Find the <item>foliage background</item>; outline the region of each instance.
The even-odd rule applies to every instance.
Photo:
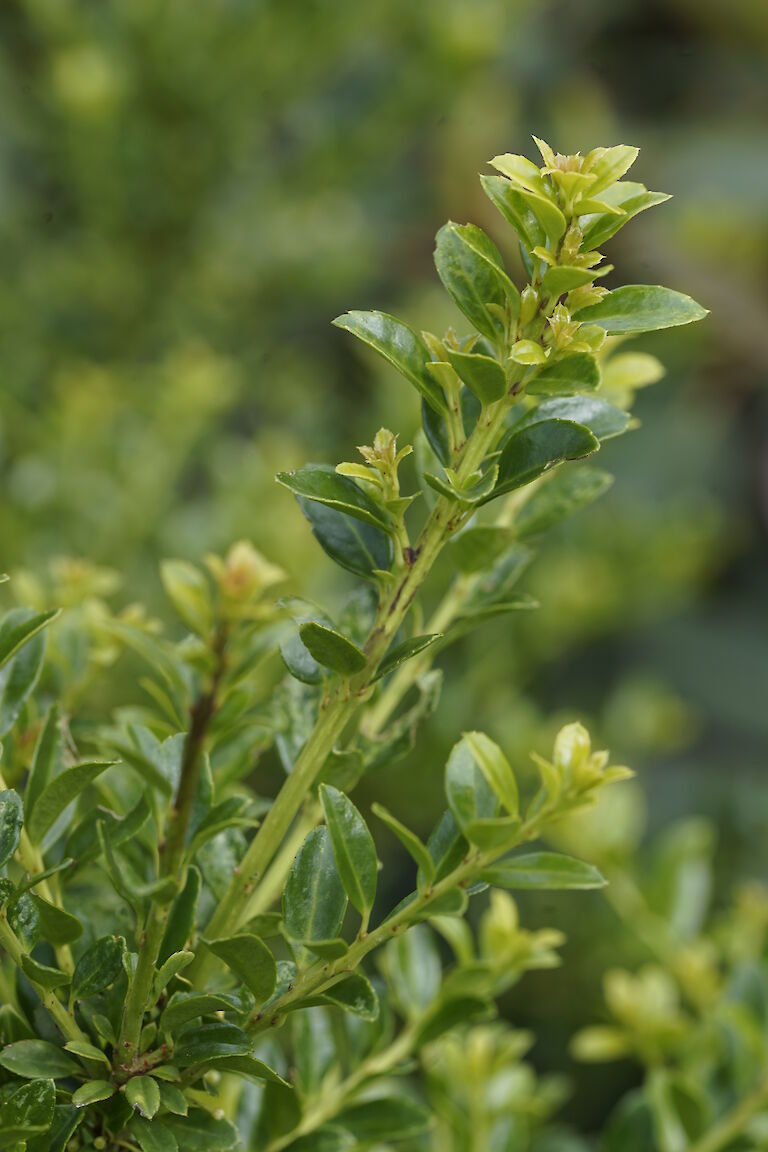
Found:
[[[82,558],[122,573],[116,603],[143,599],[162,612],[156,562],[167,555],[195,558],[245,535],[287,569],[293,590],[333,600],[342,595],[336,570],[316,547],[290,496],[272,483],[274,471],[312,459],[335,462],[384,423],[408,437],[419,420],[414,393],[328,323],[348,307],[381,307],[434,330],[453,322],[430,262],[434,231],[449,216],[500,232],[475,175],[497,151],[525,151],[532,131],[565,152],[618,141],[642,146],[637,179],[676,198],[622,232],[609,249],[624,282],[662,282],[694,295],[713,311],[707,324],[643,341],[668,364],[668,378],[638,397],[642,429],[600,458],[618,477],[610,495],[551,541],[526,582],[543,607],[499,628],[487,627],[446,658],[446,691],[417,754],[368,788],[426,830],[438,806],[443,755],[463,727],[486,728],[524,765],[529,747],[547,747],[557,723],[578,715],[640,772],[653,828],[694,810],[711,816],[718,830],[720,887],[768,868],[762,776],[767,728],[768,414],[765,315],[768,292],[768,9],[758,0],[488,0],[298,0],[203,0],[192,8],[182,0],[8,0],[0,9],[0,365],[0,535],[3,563],[23,590],[37,580],[55,602],[76,602],[95,577],[57,558]],[[535,1058],[561,1068],[566,1037],[599,999],[599,967],[613,950],[611,916],[587,896],[590,913],[571,925],[566,969],[534,979],[508,1008],[515,1022],[545,1021]],[[583,1073],[579,1108],[589,1124],[606,1108],[605,1082]],[[129,665],[94,693],[102,712],[135,690]],[[559,922],[567,910],[554,903],[525,910],[537,922]]]

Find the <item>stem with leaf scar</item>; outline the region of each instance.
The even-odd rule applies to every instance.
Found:
[[[218,687],[225,668],[226,632],[219,628],[214,639],[213,648],[215,663],[209,687],[197,698],[190,711],[190,726],[184,742],[178,788],[170,818],[165,844],[161,848],[160,877],[177,878],[176,889],[181,888],[181,873],[186,839],[200,776],[200,766],[208,730],[216,709]],[[138,959],[125,1002],[121,1032],[116,1058],[121,1072],[130,1074],[135,1059],[139,1051],[141,1030],[145,1013],[149,1006],[157,961],[164,935],[171,901],[166,898],[162,901],[153,898],[144,931],[140,939]]]

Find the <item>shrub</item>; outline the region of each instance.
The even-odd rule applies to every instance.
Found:
[[[623,337],[699,320],[705,311],[687,296],[656,286],[601,287],[603,245],[635,215],[666,198],[623,178],[638,154],[624,145],[566,158],[539,141],[543,167],[516,155],[497,156],[482,188],[518,237],[530,282],[519,292],[490,237],[473,225],[448,224],[438,233],[435,260],[442,285],[474,329],[471,336],[420,334],[383,312],[350,312],[335,321],[385,358],[420,394],[423,412],[408,476],[410,448],[382,428],[354,461],[281,473],[327,556],[356,578],[353,591],[334,613],[294,596],[274,601],[285,575],[245,542],[200,566],[167,561],[161,579],[186,635],[172,643],[138,607],[115,614],[106,605],[109,576],[84,566],[69,575],[83,593],[63,616],[41,606],[11,609],[0,624],[0,729],[6,742],[0,808],[2,990],[0,1146],[50,1152],[80,1147],[341,1152],[355,1148],[538,1150],[584,1146],[549,1120],[563,1098],[563,1085],[522,1062],[531,1038],[494,1020],[496,1001],[528,971],[557,965],[560,931],[523,928],[510,892],[603,889],[655,961],[635,972],[611,970],[604,986],[612,1019],[579,1032],[573,1050],[581,1060],[634,1057],[648,1069],[643,1087],[623,1099],[604,1136],[604,1149],[718,1152],[747,1130],[768,1098],[758,1059],[764,1041],[766,897],[750,888],[723,924],[707,925],[708,835],[702,824],[685,825],[663,843],[648,881],[637,876],[631,835],[611,786],[632,774],[609,760],[577,722],[560,730],[549,758],[535,757],[536,780],[514,771],[504,751],[485,732],[464,732],[444,767],[446,809],[425,841],[410,829],[411,814],[371,805],[375,836],[410,857],[414,887],[393,907],[382,907],[377,847],[368,823],[348,794],[412,750],[440,695],[439,654],[468,630],[535,606],[517,586],[538,536],[601,496],[611,477],[583,461],[630,428],[633,390],[659,377],[653,358],[619,350]],[[124,649],[145,663],[144,704],[128,703],[105,725],[88,710],[98,679]],[[271,801],[253,791],[254,767],[273,748],[286,774]],[[425,625],[422,587],[437,563],[456,574]],[[278,649],[287,675],[275,683],[270,656]]]

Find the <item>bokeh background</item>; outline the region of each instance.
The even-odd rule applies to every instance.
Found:
[[[768,695],[768,6],[761,0],[250,0],[6,0],[0,7],[0,536],[3,568],[46,584],[52,598],[76,595],[77,569],[60,558],[86,559],[121,574],[102,577],[118,604],[143,599],[162,614],[157,562],[168,555],[196,558],[246,536],[289,572],[293,591],[338,600],[344,588],[273,472],[311,459],[336,462],[384,423],[408,437],[419,422],[416,394],[329,322],[348,307],[379,307],[437,331],[454,319],[431,266],[433,235],[445,218],[475,221],[493,233],[515,270],[517,254],[480,190],[477,174],[498,151],[529,151],[534,131],[563,152],[620,142],[640,145],[637,179],[676,198],[623,230],[609,248],[624,282],[661,282],[692,294],[713,311],[707,323],[642,341],[668,365],[667,378],[638,397],[642,429],[603,450],[600,463],[617,474],[609,496],[550,539],[526,581],[542,609],[482,630],[447,657],[446,690],[416,754],[374,785],[426,830],[438,806],[443,755],[463,726],[485,727],[519,759],[548,742],[557,723],[580,715],[640,775],[652,830],[693,811],[710,816],[718,832],[719,885],[766,872]],[[575,923],[570,968],[541,982],[536,1014],[550,1020],[535,1057],[553,1066],[579,1011],[574,984],[600,995],[587,929]],[[606,1096],[587,1076],[581,1108],[596,1122]],[[554,904],[530,910],[543,924],[568,913]],[[522,1023],[531,1015],[530,993],[508,1009]]]

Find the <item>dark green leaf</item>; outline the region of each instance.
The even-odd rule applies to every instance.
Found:
[[[441,390],[426,368],[432,358],[425,344],[408,325],[385,313],[377,312],[352,311],[338,317],[332,322],[338,327],[345,329],[372,347],[409,380],[434,410],[439,412],[445,410],[445,399]]]
[[[347,677],[363,670],[366,665],[366,656],[357,646],[337,631],[313,621],[300,625],[299,632],[302,642],[312,656],[319,664]]]
[[[288,1087],[288,1082],[264,1062],[251,1056],[245,1055],[219,1057],[212,1062],[212,1066],[218,1070],[240,1076],[252,1081],[273,1083]]]
[[[599,302],[575,313],[573,318],[582,323],[594,323],[605,329],[608,334],[639,333],[683,325],[703,319],[709,312],[688,296],[664,287],[643,285],[627,285],[611,291]]]
[[[464,833],[472,821],[496,816],[498,807],[497,797],[487,781],[485,775],[476,762],[469,743],[466,739],[461,739],[452,749],[445,770],[445,789],[450,808],[457,823]]]
[[[473,225],[458,225],[450,221],[437,233],[434,257],[438,274],[446,290],[477,330],[494,342],[503,334],[503,323],[495,312],[488,308],[489,303],[503,309],[508,299],[515,307],[519,307],[519,294],[504,270],[502,258],[492,241],[481,229]]]
[[[410,1139],[417,1136],[428,1128],[430,1123],[430,1113],[409,1098],[388,1096],[353,1104],[342,1110],[337,1119],[340,1124],[354,1135],[358,1141],[379,1143],[384,1141]]]
[[[83,1118],[83,1113],[70,1105],[57,1105],[54,1109],[53,1121],[49,1129],[42,1135],[34,1137],[27,1142],[27,1152],[65,1152],[70,1140]]]
[[[613,480],[610,474],[587,465],[571,470],[560,470],[533,493],[516,515],[515,528],[517,536],[524,539],[543,532],[591,504],[609,489]]]
[[[326,553],[340,566],[353,573],[368,579],[374,579],[376,572],[389,570],[395,557],[391,536],[383,530],[364,523],[334,509],[313,501],[304,500],[300,498],[298,502],[303,513],[312,526],[313,534]]]
[[[387,944],[384,953],[384,962],[387,978],[398,1006],[409,1020],[416,1020],[432,1005],[440,990],[443,971],[434,933],[424,925],[417,924],[411,927],[404,933]]]
[[[186,881],[184,887],[174,900],[171,906],[159,955],[158,961],[161,965],[174,953],[183,951],[193,934],[195,928],[197,905],[202,882],[199,870],[191,865],[187,871]]]
[[[0,868],[4,866],[12,857],[18,846],[24,818],[22,802],[18,794],[12,789],[0,791]]]
[[[109,767],[116,761],[98,761],[79,764],[63,772],[48,783],[39,796],[26,829],[34,843],[39,843],[70,803]]]
[[[38,798],[50,779],[57,760],[60,741],[58,724],[60,716],[58,705],[53,703],[48,711],[45,722],[38,738],[25,790],[24,800],[25,816],[29,819]]]
[[[427,634],[412,637],[390,649],[381,662],[370,682],[373,683],[392,672],[402,664],[413,657],[425,650],[441,638],[441,634]]]
[[[160,1083],[161,1106],[176,1115],[187,1116],[189,1109],[188,1103],[181,1090],[172,1084],[166,1083]]]
[[[459,864],[468,850],[468,844],[450,809],[443,813],[427,842],[427,847],[433,862],[435,883],[443,878]],[[420,871],[418,879],[419,888],[424,885],[424,877]]]
[[[248,1055],[252,1046],[246,1033],[234,1024],[221,1022],[201,1024],[180,1038],[174,1050],[173,1059],[174,1063],[182,1068],[221,1057]]]
[[[551,419],[574,422],[585,427],[600,441],[620,435],[627,431],[631,420],[631,415],[597,396],[589,395],[569,397],[558,397],[542,401],[537,408],[533,409],[516,425],[516,429],[523,429]]]
[[[238,1144],[238,1132],[234,1125],[226,1119],[219,1119],[200,1109],[191,1109],[187,1117],[164,1116],[163,1122],[171,1131],[184,1152],[227,1152]]]
[[[77,962],[72,979],[72,999],[78,999],[93,995],[104,990],[118,978],[122,970],[122,960],[125,949],[125,939],[118,936],[107,936],[100,939],[84,952]]]
[[[42,934],[47,941],[56,946],[74,943],[82,934],[83,928],[81,923],[75,916],[53,904],[36,894],[32,894],[32,899],[37,910]]]
[[[164,1032],[174,1032],[190,1020],[207,1015],[213,1015],[221,1011],[232,1011],[231,996],[207,992],[203,993],[176,992],[170,999],[161,1017],[160,1026]]]
[[[344,793],[329,785],[320,785],[320,796],[327,828],[329,833],[338,872],[349,900],[362,916],[369,914],[374,902],[377,882],[377,860],[375,846],[369,830],[361,814]]]
[[[151,1122],[139,1116],[134,1116],[129,1122],[129,1130],[138,1142],[143,1152],[178,1152],[179,1147],[176,1137],[165,1122],[165,1116],[162,1121],[155,1120]]]
[[[0,1106],[0,1147],[9,1148],[39,1133],[47,1132],[54,1121],[55,1087],[52,1079],[39,1079],[22,1086],[5,1098]]]
[[[25,955],[21,959],[21,967],[28,979],[47,989],[53,989],[68,984],[71,976],[59,969],[42,964],[29,956]]]
[[[22,708],[36,686],[43,665],[45,654],[45,634],[36,634],[24,644],[6,667],[0,670],[0,737],[4,737],[12,728],[18,718]],[[26,609],[15,609],[9,616],[16,612],[24,618],[29,614]],[[0,640],[2,635],[2,630],[0,626]]]
[[[97,1102],[106,1100],[113,1096],[116,1090],[115,1085],[111,1080],[97,1079],[85,1082],[72,1094],[72,1103],[77,1108],[82,1108]]]
[[[501,453],[497,483],[490,499],[526,485],[552,467],[567,460],[579,459],[599,449],[599,441],[587,427],[567,419],[545,419],[513,433]]]
[[[270,950],[257,936],[250,934],[238,934],[231,937],[205,941],[207,947],[250,989],[259,1004],[265,1001],[272,993],[275,987],[276,971],[274,958]]]
[[[356,972],[349,975],[339,982],[333,985],[323,993],[323,1001],[340,1008],[356,1016],[372,1022],[378,1018],[380,1009],[379,999],[372,985],[362,973]]]
[[[302,499],[317,502],[376,527],[388,530],[390,523],[388,512],[352,479],[338,473],[330,466],[319,464],[309,464],[293,471],[277,473],[276,480]]]
[[[574,353],[545,364],[526,385],[526,391],[532,395],[550,395],[592,391],[597,388],[600,382],[600,371],[595,357],[587,353]]]
[[[61,613],[59,609],[36,613],[32,612],[28,609],[19,609],[10,610],[0,623],[0,668],[26,643]]]
[[[125,1093],[126,1099],[133,1109],[137,1111],[145,1118],[151,1120],[156,1114],[160,1107],[160,1091],[158,1083],[149,1076],[142,1075],[131,1077],[125,1087]]]
[[[465,384],[485,406],[498,400],[505,394],[507,387],[506,374],[498,361],[486,355],[475,353],[455,352],[449,349],[448,353],[451,364]]]
[[[347,902],[346,894],[336,866],[331,839],[327,829],[319,826],[308,834],[294,861],[283,895],[283,913],[285,929],[290,938],[299,941],[325,940],[333,938],[339,934]]]
[[[81,1071],[78,1064],[62,1049],[44,1040],[30,1039],[16,1042],[7,1046],[0,1051],[0,1066],[18,1076],[32,1080],[44,1078],[51,1079],[68,1077]]]
[[[562,854],[547,852],[537,852],[506,859],[480,872],[480,879],[494,886],[511,889],[591,889],[605,886],[606,881],[597,869],[592,865]]]

